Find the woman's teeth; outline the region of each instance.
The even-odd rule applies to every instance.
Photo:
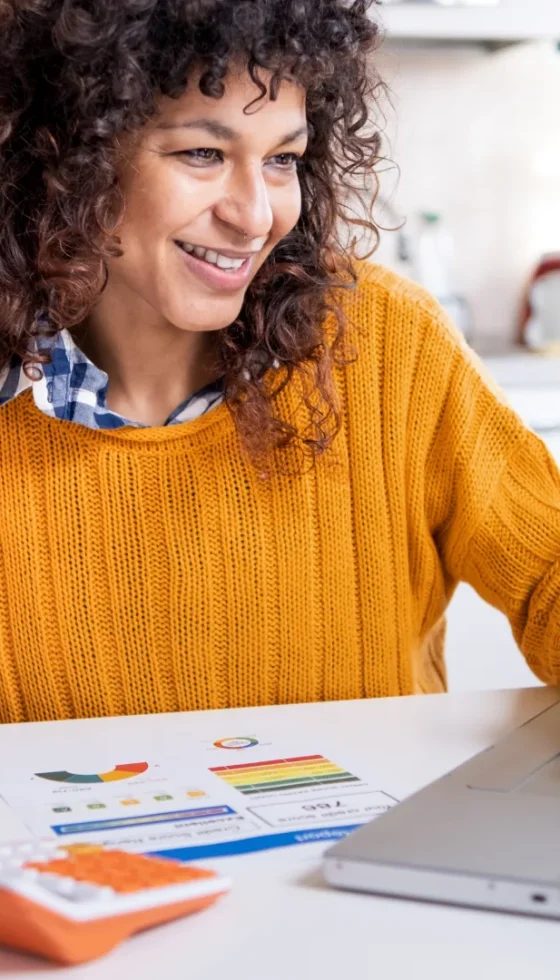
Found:
[[[235,271],[239,270],[247,259],[236,259],[225,256],[216,251],[207,249],[182,242],[176,242],[185,252],[194,254],[198,258],[211,264],[217,265],[220,269]]]

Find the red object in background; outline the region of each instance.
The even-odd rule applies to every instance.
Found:
[[[553,273],[560,275],[560,253],[552,253],[544,256],[536,267],[532,274],[524,295],[522,308],[517,333],[517,342],[528,347],[526,335],[527,326],[534,312],[532,301],[532,291],[535,284],[540,279]]]

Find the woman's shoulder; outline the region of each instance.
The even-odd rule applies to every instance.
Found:
[[[366,261],[355,262],[356,286],[342,299],[350,344],[367,375],[377,369],[381,384],[394,384],[404,391],[414,384],[423,385],[426,380],[436,377],[442,390],[447,387],[453,374],[473,388],[482,388],[498,401],[505,402],[505,397],[478,356],[467,343],[465,337],[436,299],[420,285],[381,265]]]
[[[346,294],[344,304],[350,315],[359,313],[362,321],[373,320],[383,327],[390,317],[396,329],[399,325],[410,328],[411,322],[428,321],[435,325],[442,324],[446,330],[449,326],[444,312],[434,297],[420,285],[412,280],[404,277],[384,266],[367,260],[358,260],[353,263],[356,279],[355,287]]]
[[[411,356],[426,344],[437,348],[441,356],[469,356],[468,347],[463,337],[435,298],[419,284],[396,273],[388,268],[370,261],[361,260],[354,263],[355,283],[349,290],[345,290],[341,300],[349,341],[362,350],[372,343],[375,348],[390,346],[394,351],[400,350],[400,356]]]
[[[355,286],[346,292],[341,301],[347,324],[349,335],[360,348],[370,340],[376,347],[388,345],[395,351],[400,350],[401,357],[414,357],[422,347],[441,362],[449,359],[469,362],[479,373],[482,366],[460,330],[434,296],[419,284],[394,272],[388,268],[370,261],[361,260],[354,263],[356,278]]]

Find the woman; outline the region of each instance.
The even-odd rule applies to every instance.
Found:
[[[0,5],[0,350],[2,371],[0,421],[0,719],[4,722],[444,691],[443,614],[458,580],[464,579],[507,614],[529,665],[548,683],[560,682],[560,478],[548,452],[509,409],[436,304],[418,288],[369,263],[356,263],[336,238],[351,195],[379,158],[379,136],[368,120],[380,84],[371,65],[377,32],[368,0],[4,0]]]

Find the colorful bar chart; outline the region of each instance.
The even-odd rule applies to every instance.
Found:
[[[264,793],[271,793],[303,787],[322,788],[343,783],[357,783],[360,779],[321,755],[309,755],[298,757],[279,759],[235,765],[214,767],[211,771],[233,788],[248,796]]]

